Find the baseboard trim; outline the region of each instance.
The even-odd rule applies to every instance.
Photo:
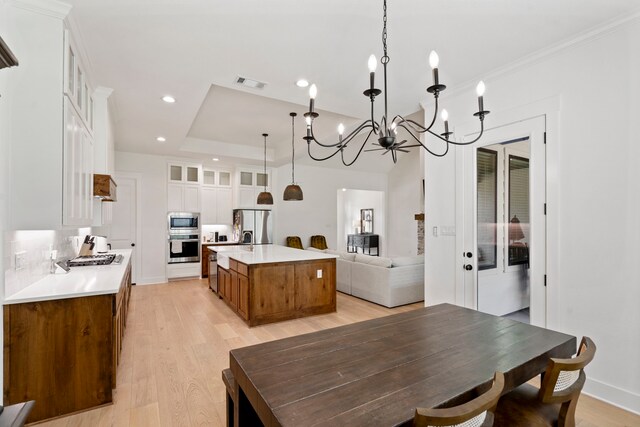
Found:
[[[163,276],[164,277],[153,277],[143,278],[139,279],[136,283],[136,285],[150,285],[167,283],[167,278]]]
[[[628,390],[625,390],[605,383],[597,380],[588,378],[583,389],[583,393],[592,397],[635,414],[640,415],[640,395]]]

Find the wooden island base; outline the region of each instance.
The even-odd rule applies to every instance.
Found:
[[[218,292],[223,299],[249,326],[253,326],[336,311],[336,260],[332,259],[251,264],[250,266],[230,258],[228,270],[218,266]]]

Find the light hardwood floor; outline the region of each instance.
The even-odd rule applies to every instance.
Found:
[[[225,424],[225,389],[221,379],[221,371],[229,366],[228,350],[235,348],[411,310],[421,307],[421,303],[393,309],[389,309],[338,293],[338,311],[335,313],[249,328],[220,300],[210,292],[204,280],[190,280],[150,286],[137,286],[133,288],[130,312],[123,346],[122,361],[117,374],[117,388],[114,392],[114,404],[97,409],[39,424],[48,427],[103,426],[221,426]],[[640,426],[640,417],[583,395],[578,405],[578,425],[582,427],[605,426]]]

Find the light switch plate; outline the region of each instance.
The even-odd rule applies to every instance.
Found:
[[[14,258],[14,262],[15,270],[21,270],[25,268],[26,260],[26,251],[19,251],[14,254],[15,260]]]
[[[318,269],[317,272],[317,277],[318,279],[322,278],[322,269]]]

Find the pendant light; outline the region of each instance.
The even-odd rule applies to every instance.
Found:
[[[285,188],[283,196],[283,200],[288,201],[296,201],[303,200],[303,193],[301,187],[295,183],[295,148],[294,143],[295,137],[294,124],[297,113],[293,112],[290,113],[292,124],[292,183]]]
[[[260,193],[257,198],[257,204],[262,205],[273,205],[273,198],[271,193],[267,192],[266,185],[267,182],[266,177],[267,176],[266,169],[266,140],[269,134],[263,133],[262,135],[264,138],[264,168],[265,182],[264,191]]]

